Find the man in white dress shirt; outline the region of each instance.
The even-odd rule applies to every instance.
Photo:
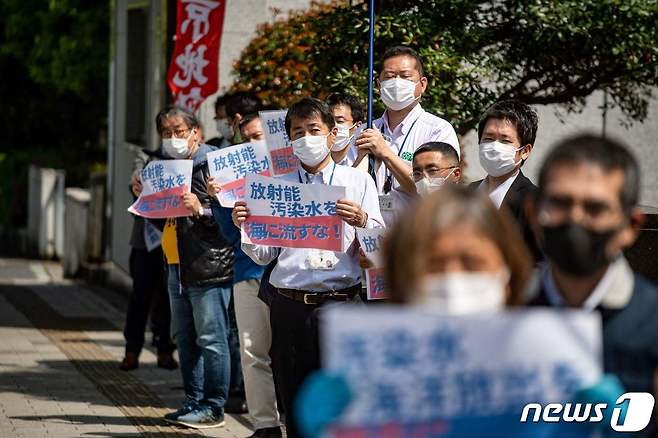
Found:
[[[276,259],[277,263],[271,274],[270,282],[277,292],[271,304],[272,346],[271,355],[275,384],[286,413],[286,429],[288,438],[299,436],[295,423],[293,405],[297,392],[305,377],[320,366],[319,359],[317,325],[317,309],[324,303],[352,300],[361,290],[361,273],[355,227],[377,228],[383,226],[375,185],[369,175],[357,169],[333,163],[330,152],[337,131],[333,114],[325,103],[317,99],[305,98],[289,107],[285,123],[295,155],[300,159],[301,168],[280,178],[298,183],[321,184],[346,187],[346,198],[337,202],[336,214],[347,223],[343,236],[346,252],[271,247],[242,243],[242,250],[258,264],[265,265]],[[250,215],[246,202],[237,202],[233,211],[233,221],[238,228]]]
[[[425,111],[420,104],[420,100],[428,85],[428,79],[424,76],[422,60],[414,50],[408,47],[398,46],[386,51],[382,59],[382,66],[378,81],[381,99],[387,108],[381,117],[373,122],[373,128],[363,130],[356,142],[357,164],[365,154],[370,154],[375,158],[374,169],[368,169],[375,179],[380,199],[380,203],[386,224],[390,226],[399,212],[403,209],[410,196],[416,193],[411,166],[414,151],[423,144],[434,141],[447,143],[453,146],[459,155],[460,149],[456,133],[449,122]]]
[[[365,119],[365,115],[363,106],[356,95],[345,93],[331,93],[325,101],[332,112],[336,123],[337,133],[336,138],[332,146],[331,154],[333,161],[339,164],[350,166],[354,163],[356,156],[353,152],[353,145]],[[364,170],[367,171],[367,159],[361,162],[365,166]]]

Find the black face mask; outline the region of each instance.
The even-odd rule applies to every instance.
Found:
[[[614,228],[600,232],[589,229],[571,221],[553,226],[542,226],[543,236],[543,249],[548,258],[563,272],[577,276],[589,276],[609,264],[611,259],[606,253],[606,247],[611,238],[615,235],[619,228]]]

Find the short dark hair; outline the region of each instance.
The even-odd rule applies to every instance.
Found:
[[[257,112],[262,108],[262,101],[255,93],[251,92],[239,91],[241,92],[236,92],[230,95],[225,104],[227,116],[230,118],[234,118],[236,114],[244,115]]]
[[[242,129],[245,125],[258,118],[260,114],[256,113],[251,113],[242,117],[242,118],[239,123],[239,128]]]
[[[225,107],[227,102],[231,96],[231,94],[229,93],[225,93],[217,98],[215,102],[215,109],[217,112],[217,109],[223,106]]]
[[[364,108],[357,96],[351,94],[345,93],[332,93],[326,98],[326,102],[330,109],[332,109],[338,105],[344,105],[350,107],[352,117],[355,122],[363,122],[365,118]]]
[[[538,125],[538,117],[536,112],[528,105],[516,99],[510,99],[497,102],[487,109],[480,119],[478,126],[478,142],[482,138],[484,127],[489,119],[497,119],[506,120],[513,124],[516,130],[522,146],[529,144],[534,145],[536,137]]]
[[[162,124],[165,119],[178,116],[182,118],[188,126],[190,128],[196,128],[201,126],[196,116],[189,110],[185,108],[177,106],[172,105],[168,105],[159,112],[156,116],[155,120],[157,132],[161,134],[162,128]]]
[[[640,173],[637,161],[628,148],[616,141],[591,134],[582,134],[562,141],[551,150],[545,160],[540,170],[539,177],[538,194],[540,199],[544,194],[547,182],[547,176],[551,169],[561,164],[587,164],[596,166],[607,172],[614,170],[621,170],[624,175],[624,182],[620,194],[620,202],[627,214],[638,203],[640,187]]]
[[[395,46],[386,50],[384,54],[381,59],[381,70],[385,61],[391,58],[398,56],[407,56],[415,59],[416,63],[416,68],[418,71],[420,76],[423,77],[424,73],[423,63],[421,58],[417,52],[413,49],[409,47],[405,46]]]
[[[451,145],[447,143],[443,142],[429,142],[422,145],[415,151],[413,155],[413,159],[415,159],[417,155],[427,152],[439,152],[445,158],[449,160],[451,166],[459,166],[459,157],[455,148]]]
[[[333,114],[326,103],[318,99],[310,97],[305,97],[291,105],[287,112],[285,120],[285,128],[289,138],[291,134],[290,130],[292,118],[308,119],[314,116],[318,115],[330,130],[335,126],[335,120]]]

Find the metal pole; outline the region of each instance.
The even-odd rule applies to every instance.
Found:
[[[368,90],[367,113],[367,127],[372,128],[373,91],[374,55],[374,0],[370,0],[369,5],[369,33],[368,64]]]

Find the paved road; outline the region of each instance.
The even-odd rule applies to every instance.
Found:
[[[122,331],[127,297],[120,293],[63,279],[60,265],[56,263],[17,259],[0,259],[0,438],[19,437],[33,438],[48,437],[155,437],[159,438],[185,436],[200,437],[245,437],[251,434],[247,417],[227,415],[225,427],[201,432],[169,426],[161,420],[163,414],[180,406],[183,395],[179,372],[157,369],[155,353],[150,349],[142,353],[139,370],[125,373],[117,369],[124,347]]]

